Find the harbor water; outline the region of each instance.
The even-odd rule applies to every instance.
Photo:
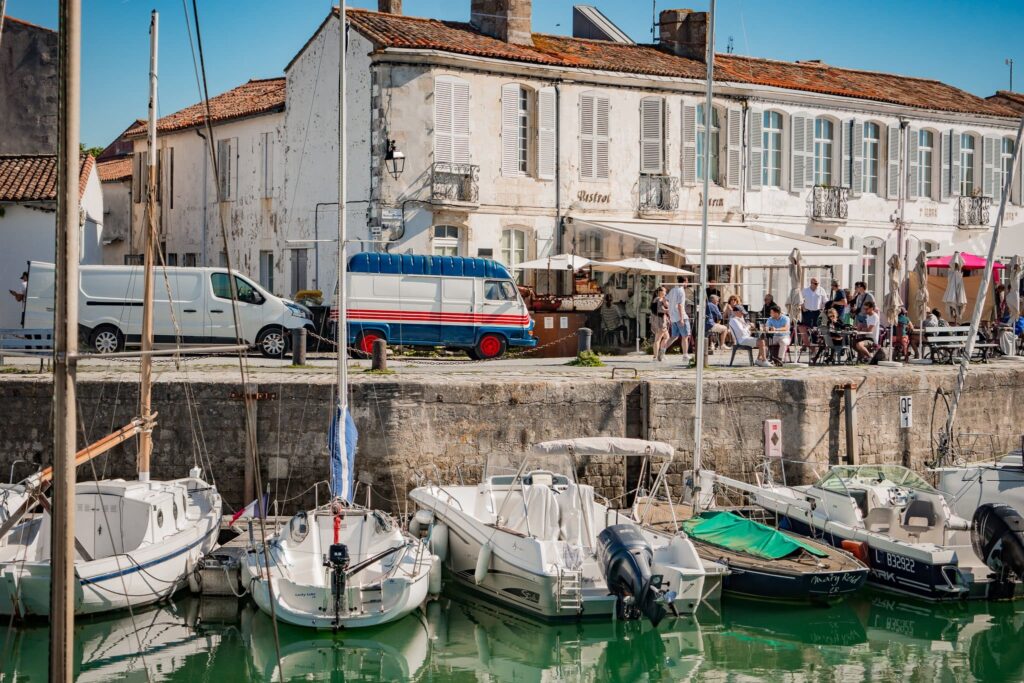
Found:
[[[1014,681],[1024,679],[1024,605],[1012,603],[925,604],[869,591],[850,601],[829,607],[798,606],[725,599],[718,610],[705,609],[694,618],[668,619],[656,628],[645,622],[591,622],[546,625],[484,602],[443,598],[400,621],[382,628],[331,634],[279,625],[280,663],[276,653],[273,622],[249,604],[186,597],[160,607],[106,618],[78,618],[75,623],[77,681],[339,681],[908,681]],[[0,625],[0,682],[46,681],[48,630],[45,623],[12,628]]]

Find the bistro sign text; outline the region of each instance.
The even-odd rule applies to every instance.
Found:
[[[581,202],[587,203],[606,204],[610,203],[610,195],[593,192],[579,191],[577,195],[577,200]]]

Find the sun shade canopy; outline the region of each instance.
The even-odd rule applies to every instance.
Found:
[[[669,444],[663,442],[649,441],[638,439],[611,437],[589,437],[583,438],[558,440],[539,443],[533,447],[534,453],[555,455],[570,454],[593,456],[658,456],[671,459],[674,455],[674,448]]]

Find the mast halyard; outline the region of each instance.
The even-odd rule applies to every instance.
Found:
[[[147,195],[147,218],[143,243],[144,293],[142,312],[140,372],[140,415],[145,424],[140,434],[137,466],[139,481],[148,481],[150,474],[150,461],[152,450],[152,410],[151,405],[152,383],[152,358],[149,352],[153,349],[154,258],[156,235],[156,195],[158,166],[156,162],[159,154],[156,145],[158,30],[159,14],[154,9],[151,15],[150,35],[151,41],[148,122]]]
[[[339,148],[338,185],[338,257],[337,272],[338,278],[336,302],[338,313],[336,329],[337,359],[337,377],[338,407],[340,414],[338,421],[338,441],[342,458],[346,458],[348,401],[347,380],[347,320],[346,287],[347,265],[345,256],[347,235],[346,216],[346,164],[347,160],[345,123],[346,57],[346,1],[342,0],[339,4],[339,62],[338,141]],[[340,491],[334,491],[335,498],[340,495]]]
[[[703,382],[706,342],[705,327],[707,288],[707,249],[708,209],[709,201],[704,201],[702,209],[700,260],[700,275],[697,295],[696,326],[694,333],[697,341],[696,356],[696,378],[694,424],[694,443],[693,476],[696,483],[701,467],[702,452]],[[713,115],[712,100],[714,60],[714,33],[716,0],[711,0],[710,5],[707,31],[706,76],[706,96],[704,108],[703,175],[703,197],[709,197],[711,125]]]

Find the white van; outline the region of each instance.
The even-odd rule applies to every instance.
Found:
[[[171,267],[156,269],[154,276],[153,343],[158,346],[228,344],[237,343],[228,271],[224,268]],[[140,344],[144,270],[142,266],[80,266],[79,319],[80,341],[94,352],[109,353]],[[268,357],[280,357],[286,353],[290,342],[290,330],[304,327],[313,328],[311,315],[308,309],[268,293],[247,277],[235,272],[240,330],[238,336]],[[24,328],[52,328],[54,314],[54,264],[30,261],[24,320]]]

